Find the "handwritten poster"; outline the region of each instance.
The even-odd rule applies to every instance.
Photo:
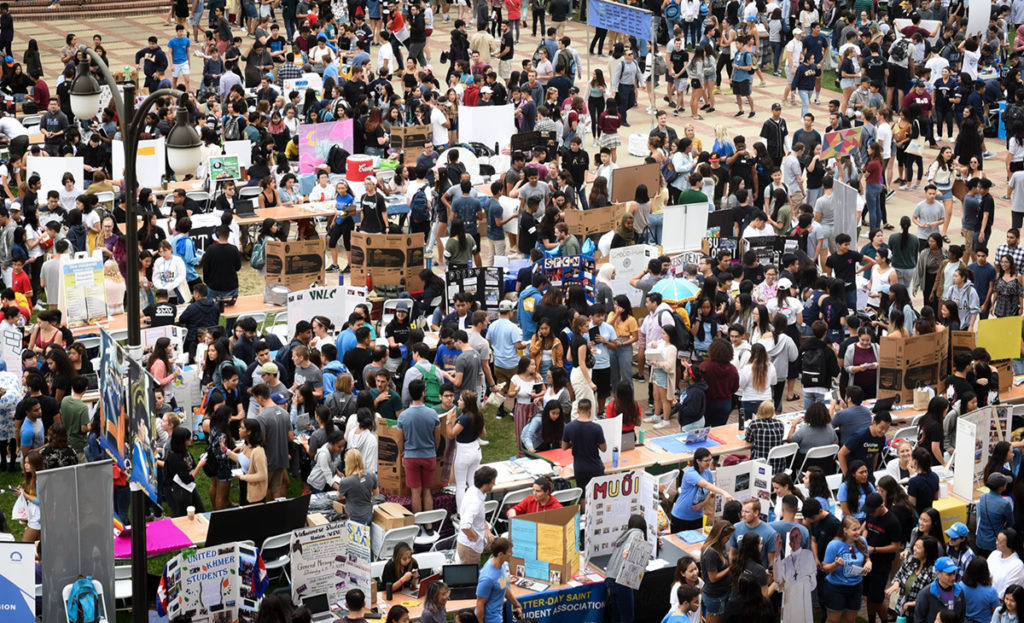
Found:
[[[655,478],[643,470],[634,470],[593,478],[584,492],[586,499],[586,519],[587,533],[585,543],[585,555],[588,560],[593,557],[610,554],[614,543],[626,528],[626,519],[635,513],[644,516],[648,527],[648,539],[652,545],[657,543],[657,484]]]
[[[607,572],[609,577],[614,577],[616,583],[626,586],[635,590],[639,589],[646,567],[653,557],[654,551],[654,545],[647,540],[644,536],[637,533],[630,535],[625,543],[624,552],[624,557],[609,560]]]
[[[326,594],[329,603],[336,603],[343,600],[347,590],[359,588],[368,596],[371,589],[370,550],[370,527],[355,522],[347,521],[297,529],[291,533],[291,554],[292,598],[298,604],[304,597]]]
[[[158,593],[159,604],[171,620],[180,617],[186,617],[193,621],[206,621],[210,623],[232,623],[236,621],[254,621],[260,600],[266,587],[266,573],[255,547],[239,542],[190,551],[172,558],[165,566]]]

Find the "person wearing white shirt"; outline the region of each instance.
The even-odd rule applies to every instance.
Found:
[[[174,253],[170,242],[165,240],[160,243],[158,257],[154,260],[152,281],[155,288],[159,290],[166,290],[170,298],[178,296],[178,302],[185,302],[189,300],[180,290],[186,282],[186,267],[182,258]]]
[[[481,466],[474,474],[474,485],[465,492],[459,512],[460,521],[457,539],[457,554],[461,564],[479,564],[483,552],[488,542],[493,540],[494,536],[489,525],[486,521],[485,502],[486,495],[492,491],[496,483],[497,472],[494,468],[487,466]]]
[[[388,37],[389,30],[383,28],[380,34],[381,40],[376,61],[376,70],[379,75],[382,69],[386,65],[388,74],[393,74],[398,68],[396,65],[396,59],[393,47],[389,42]]]
[[[929,91],[934,90],[934,83],[941,78],[941,72],[943,68],[949,67],[949,61],[945,58],[939,55],[939,50],[934,50],[932,55],[925,63],[925,68],[931,71],[930,78],[928,81]]]
[[[324,170],[320,170],[317,174],[317,183],[310,192],[309,197],[309,202],[317,202],[332,201],[336,195],[335,187],[329,183],[329,176],[328,172]]]
[[[768,217],[764,212],[759,211],[754,216],[750,224],[746,227],[742,233],[742,238],[753,238],[769,236],[774,236],[776,231],[767,223]]]
[[[1011,585],[1024,585],[1024,564],[1019,557],[1013,546],[1018,544],[1007,543],[1007,537],[1005,532],[1001,532],[997,535],[996,548],[987,558],[992,581],[992,586],[1001,598],[1007,587]]]
[[[425,102],[431,105],[430,121],[432,128],[432,140],[435,148],[443,149],[447,146],[449,138],[449,122],[447,117],[444,112],[433,103],[433,94],[429,92],[424,98]]]
[[[791,84],[803,54],[802,49],[803,31],[798,28],[793,30],[793,39],[788,42],[784,48],[784,72],[786,79],[786,85],[783,98],[792,102],[796,102],[791,97],[792,90]],[[790,3],[783,3],[787,5]]]
[[[595,177],[603,177],[606,179],[608,188],[609,196],[612,197],[612,183],[613,171],[619,167],[611,160],[610,152],[606,154],[604,153],[607,148],[602,148],[601,159],[602,164],[598,166],[595,172]]]
[[[962,73],[968,74],[974,82],[978,79],[978,64],[980,57],[978,50],[978,43],[976,39],[965,40],[960,43],[960,49],[963,50]]]

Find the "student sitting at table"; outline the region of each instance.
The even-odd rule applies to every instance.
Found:
[[[393,593],[397,593],[405,589],[412,590],[416,589],[419,578],[418,562],[412,557],[412,550],[408,544],[402,542],[395,544],[392,556],[383,569],[381,576],[382,587],[390,584]]]
[[[507,511],[507,515],[509,519],[513,518],[520,514],[527,514],[546,511],[563,507],[561,503],[551,495],[553,486],[551,479],[546,476],[540,476],[533,482],[533,493],[521,501],[515,506]]]
[[[237,198],[236,186],[233,180],[222,181],[222,192],[215,201],[214,209],[226,213],[234,214],[235,210],[235,205]]]

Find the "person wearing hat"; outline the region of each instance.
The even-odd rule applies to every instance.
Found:
[[[887,600],[885,596],[885,590],[896,554],[902,549],[901,540],[902,527],[896,515],[887,508],[881,495],[877,491],[866,495],[862,510],[865,514],[864,529],[868,547],[868,554],[872,563],[872,571],[864,578],[865,593],[869,618],[874,611],[883,621],[887,620]]]
[[[259,423],[262,430],[268,470],[267,499],[271,500],[287,496],[289,457],[289,444],[295,438],[289,414],[282,406],[288,404],[288,397],[282,392],[271,392],[268,385],[262,383],[253,387],[251,391],[252,397],[259,405],[258,413],[254,419]]]
[[[979,556],[987,557],[996,547],[997,535],[1005,529],[1014,527],[1014,515],[1011,501],[1003,495],[1005,489],[1012,482],[1009,477],[999,472],[992,472],[985,481],[989,490],[980,497],[977,503],[977,520],[975,546]]]
[[[935,621],[942,610],[949,609],[954,610],[958,621],[965,621],[966,605],[964,591],[964,587],[956,583],[956,573],[958,568],[955,562],[948,556],[942,556],[935,561],[935,567],[936,579],[926,588],[919,592],[915,601],[914,618],[914,623],[931,623]]]
[[[498,305],[499,318],[488,326],[487,338],[490,342],[494,360],[494,380],[496,384],[508,383],[516,373],[519,360],[519,351],[527,347],[529,342],[524,342],[523,330],[511,320],[512,316],[516,309],[516,303],[503,298]]]
[[[257,351],[257,362],[252,371],[250,385],[254,386],[262,383],[268,386],[272,394],[280,394],[291,400],[291,393],[288,389],[279,379],[279,367],[271,360],[269,348]],[[253,399],[248,402],[247,417],[255,417],[259,412],[259,402]],[[257,343],[258,350],[261,344]],[[263,342],[262,346],[267,346]]]
[[[489,86],[484,86],[479,89],[480,98],[476,104],[476,106],[493,106],[494,104],[492,99],[493,93],[493,89]]]
[[[792,31],[793,38],[783,47],[783,70],[786,81],[786,85],[783,96],[783,100],[792,105],[796,103],[792,96],[792,91],[791,84],[800,63],[803,57],[803,43],[804,33],[802,29],[797,28]]]
[[[956,580],[961,581],[969,563],[974,559],[976,555],[969,542],[968,538],[970,533],[968,528],[963,522],[957,522],[944,531],[947,539],[946,550],[946,554],[957,563]]]
[[[781,166],[784,157],[786,153],[786,138],[789,134],[786,120],[782,118],[782,105],[777,102],[772,104],[770,118],[765,120],[760,131],[760,137],[765,139],[767,150],[769,155],[776,167]]]

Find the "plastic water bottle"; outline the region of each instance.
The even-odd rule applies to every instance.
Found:
[[[616,469],[619,465],[619,458],[620,452],[618,447],[613,447],[612,452],[612,467]]]
[[[777,519],[776,518],[775,512],[773,507],[769,507],[768,516],[768,517],[769,522],[773,522]]]

